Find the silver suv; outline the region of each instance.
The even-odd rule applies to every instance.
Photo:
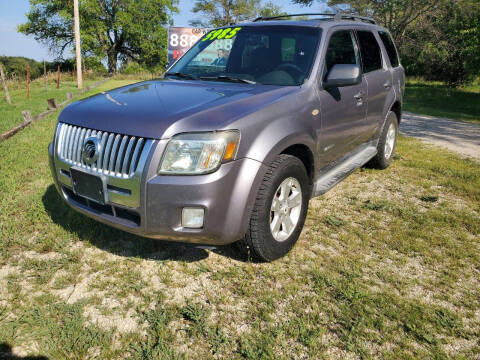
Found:
[[[256,258],[271,261],[285,255],[297,241],[305,221],[310,198],[323,194],[356,169],[366,164],[382,169],[388,167],[392,160],[401,114],[404,85],[404,72],[388,31],[366,18],[350,15],[311,14],[310,20],[291,20],[295,16],[257,19],[253,22],[212,30],[201,39],[159,79],[126,86],[71,104],[60,114],[53,142],[49,145],[50,164],[56,187],[67,203],[76,210],[101,222],[129,232],[152,238],[203,244],[223,245],[238,241]]]

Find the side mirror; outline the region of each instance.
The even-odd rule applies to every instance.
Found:
[[[329,88],[333,88],[349,86],[354,85],[361,83],[361,78],[360,67],[355,64],[335,64],[330,70],[324,82],[324,87],[328,89]]]

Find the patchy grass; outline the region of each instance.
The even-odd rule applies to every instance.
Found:
[[[210,250],[135,237],[100,224],[74,212],[62,202],[51,183],[46,152],[55,124],[55,116],[50,116],[0,145],[0,326],[0,351],[12,351],[15,356],[46,356],[50,358],[149,359],[289,359],[293,358],[338,359],[373,358],[397,359],[434,358],[474,359],[480,357],[480,220],[480,164],[409,138],[401,137],[394,163],[385,172],[362,168],[324,196],[311,200],[307,223],[298,244],[287,257],[271,264],[258,264],[239,259],[233,246]],[[98,91],[121,84],[110,83]]]
[[[480,123],[480,85],[473,85],[462,88],[451,88],[444,84],[436,82],[427,82],[413,79],[409,79],[406,84],[404,109],[411,112],[433,116],[442,117],[471,122]]]
[[[15,83],[16,86],[9,88],[9,93],[12,101],[11,105],[7,104],[2,87],[0,91],[0,110],[1,114],[0,121],[0,134],[7,131],[23,122],[22,110],[30,110],[33,117],[48,109],[46,100],[50,98],[55,98],[58,104],[66,99],[66,93],[70,92],[76,96],[79,92],[75,83],[71,81],[71,76],[63,75],[59,90],[56,87],[54,77],[49,77],[46,92],[44,88],[43,78],[36,79],[31,83],[30,94],[30,99],[26,99],[26,84]],[[84,80],[84,86],[89,86],[102,79],[100,78],[93,78]]]

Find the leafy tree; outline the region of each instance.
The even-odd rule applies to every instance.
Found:
[[[22,79],[26,79],[26,70],[28,64],[30,67],[30,78],[35,79],[43,73],[43,63],[40,63],[32,59],[22,57],[0,56],[0,61],[3,65],[5,73],[8,78]]]
[[[264,17],[271,17],[288,14],[286,12],[282,11],[281,7],[277,5],[272,2],[268,2],[264,5],[266,6],[261,7],[259,12],[258,15]]]
[[[101,58],[107,57],[109,73],[116,72],[118,60],[130,59],[150,67],[156,65],[162,66],[166,63],[167,31],[165,27],[171,23],[171,14],[178,11],[175,5],[177,0],[80,0],[79,8],[80,12],[80,22],[83,53]],[[30,0],[31,5],[30,10],[27,14],[27,22],[19,26],[18,31],[28,35],[33,35],[35,39],[48,45],[52,51],[61,56],[65,50],[72,46],[74,40],[73,27],[73,0]]]
[[[377,22],[390,30],[398,48],[404,65],[408,74],[423,76],[428,79],[445,81],[452,85],[457,85],[472,79],[480,74],[480,18],[480,2],[476,0],[368,0],[328,0],[327,4],[337,11],[350,12],[373,17]],[[292,2],[308,6],[313,4],[314,0],[292,0]]]
[[[425,16],[434,12],[438,9],[439,4],[447,0],[355,0],[351,1],[339,0],[328,0],[327,4],[335,10],[340,11],[358,14],[375,18],[378,22],[385,26],[389,29],[396,41],[398,46],[402,45],[406,31],[411,24]],[[306,5],[311,5],[315,0],[293,0],[294,3]]]
[[[195,20],[191,21],[192,26],[215,27],[219,27],[254,19],[259,16],[274,16],[284,14],[279,6],[270,1],[263,5],[261,0],[197,0],[194,5],[193,12],[196,13],[201,13],[204,20]]]
[[[452,85],[456,85],[473,80],[480,75],[480,3],[475,0],[469,0],[458,2],[449,2],[443,5],[439,14],[428,21],[429,25],[429,32],[423,33],[418,30],[413,35],[425,41],[419,52],[406,53],[405,57],[407,69],[410,73],[420,74],[429,79],[445,81]]]

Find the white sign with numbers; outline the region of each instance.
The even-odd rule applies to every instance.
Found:
[[[178,27],[170,27],[168,30],[168,61],[170,65],[177,60],[187,51],[205,34],[210,30],[208,29],[200,28]]]

